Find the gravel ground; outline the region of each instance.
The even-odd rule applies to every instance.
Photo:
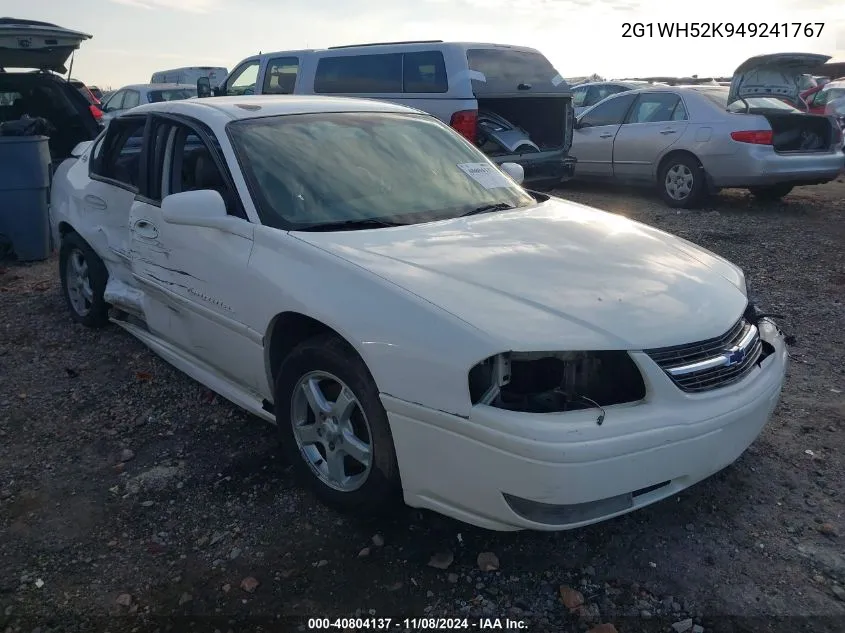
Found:
[[[56,259],[35,265],[0,265],[0,631],[177,630],[307,630],[290,616],[357,616],[395,619],[424,616],[499,617],[522,623],[530,631],[687,631],[845,631],[845,471],[842,457],[845,439],[845,180],[820,187],[798,189],[782,203],[762,207],[743,192],[721,194],[703,211],[672,211],[644,192],[574,185],[558,192],[561,196],[625,215],[682,235],[740,264],[765,308],[782,315],[781,326],[796,337],[790,374],[781,405],[761,437],[736,464],[674,498],[604,524],[561,534],[492,533],[403,507],[387,519],[352,519],[326,509],[296,485],[278,453],[273,428],[247,415],[166,364],[117,327],[92,332],[72,323],[59,294]]]

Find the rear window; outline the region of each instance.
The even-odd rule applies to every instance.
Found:
[[[149,101],[152,103],[156,103],[165,101],[182,100],[197,96],[197,92],[196,89],[186,88],[182,88],[178,89],[157,90],[149,92]]]
[[[440,51],[421,51],[419,52],[360,55],[322,58],[317,65],[314,92],[324,94],[367,94],[390,93],[441,93],[449,91],[444,58]]]
[[[721,108],[733,113],[741,113],[750,110],[780,110],[796,112],[800,110],[779,99],[772,97],[762,97],[742,99],[735,101],[728,106],[727,102],[729,93],[729,88],[715,88],[711,89],[697,90]]]
[[[539,52],[502,48],[493,49],[467,49],[467,58],[470,71],[481,74],[472,78],[474,92],[500,93],[507,92],[557,92],[568,91],[569,87],[548,59]],[[530,88],[518,88],[521,84]]]

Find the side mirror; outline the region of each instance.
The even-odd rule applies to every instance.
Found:
[[[197,87],[197,94],[198,98],[210,97],[212,93],[209,77],[199,77],[196,83]]]
[[[229,218],[224,201],[219,192],[212,190],[199,190],[178,193],[169,195],[164,198],[161,205],[163,219],[170,224],[223,229],[227,227]]]
[[[71,157],[78,158],[82,156],[86,152],[93,142],[94,141],[84,141],[79,143],[75,146],[71,152]]]
[[[501,165],[500,169],[518,184],[521,185],[524,180],[524,170],[522,166],[516,163],[508,162]]]

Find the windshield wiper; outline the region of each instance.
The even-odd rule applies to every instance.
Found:
[[[405,224],[377,218],[369,218],[365,219],[354,219],[324,223],[308,225],[291,229],[295,231],[335,231],[352,230],[401,226],[405,226]]]
[[[516,207],[508,203],[501,202],[503,203],[497,203],[480,206],[461,215],[460,217],[463,217],[480,214],[488,212],[504,210],[510,210],[516,208]]]

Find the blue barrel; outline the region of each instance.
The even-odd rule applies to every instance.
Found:
[[[12,251],[19,261],[35,261],[47,259],[51,251],[49,211],[49,197],[51,174],[51,159],[47,136],[0,136],[0,239],[11,242]]]

